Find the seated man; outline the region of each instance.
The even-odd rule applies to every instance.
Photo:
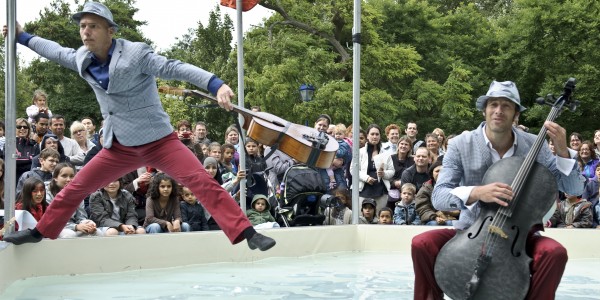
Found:
[[[477,220],[481,202],[495,203],[506,208],[514,195],[511,185],[500,182],[493,182],[482,186],[482,177],[493,163],[512,156],[526,157],[537,136],[513,128],[512,122],[525,108],[521,106],[519,94],[515,84],[509,81],[503,82],[493,81],[486,95],[478,98],[476,106],[485,115],[485,121],[476,129],[453,138],[444,157],[442,169],[432,195],[432,201],[436,209],[443,210],[461,209],[460,219],[452,224],[460,231],[466,230]],[[530,284],[526,299],[553,299],[567,261],[567,255],[564,247],[550,238],[530,233],[526,242],[527,254],[533,259],[530,265]],[[425,232],[414,237],[412,241],[412,256],[415,276],[414,299],[443,299],[443,291],[440,287],[434,274],[435,265],[441,263],[436,260],[443,246],[457,234],[456,230],[440,229]],[[552,155],[548,147],[542,147],[537,157],[537,161],[547,167],[556,179],[559,189],[571,194],[581,194],[583,190],[583,179],[579,174],[574,157],[577,153],[570,153],[567,147],[565,129],[553,122],[547,120],[544,125],[550,138],[554,141],[556,156]],[[455,285],[461,291],[466,291],[466,285]]]

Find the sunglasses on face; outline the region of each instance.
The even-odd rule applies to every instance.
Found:
[[[28,126],[24,125],[17,125],[16,128],[19,129],[28,129]]]

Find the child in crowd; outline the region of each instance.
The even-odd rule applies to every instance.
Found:
[[[234,157],[235,149],[234,145],[228,143],[224,143],[221,147],[221,159],[219,162],[219,168],[222,174],[223,182],[226,182],[234,178],[237,173],[237,166],[234,162]]]
[[[209,144],[211,144],[207,141],[203,141],[200,146],[201,148],[202,154],[203,152],[203,157],[205,158],[209,156]]]
[[[381,208],[378,215],[379,223],[380,224],[389,225],[393,224],[393,213],[390,207],[384,207],[382,208]]]
[[[362,203],[361,210],[361,216],[359,216],[359,224],[377,224],[379,219],[375,216],[376,204],[375,200],[371,198],[365,198]]]
[[[332,196],[338,199],[336,204],[326,208],[323,213],[325,217],[324,225],[331,225],[352,224],[352,214],[351,207],[352,207],[350,191],[344,187],[338,187],[333,191]]]
[[[259,150],[259,144],[254,140],[250,138],[247,138],[245,143],[246,155],[246,170],[251,174],[257,173],[265,171],[267,167],[265,162],[262,157]]]
[[[59,152],[60,157],[59,159],[59,163],[70,163],[70,158],[64,154],[64,149],[58,138],[55,134],[51,133],[46,133],[42,138],[40,145],[39,143],[40,152],[47,148],[51,148]],[[35,169],[40,167],[40,153],[32,158],[31,170]]]
[[[73,238],[88,235],[102,236],[101,232],[97,230],[96,223],[88,218],[88,215],[84,207],[84,202],[82,198],[80,205],[67,222],[65,227],[60,233],[58,238]],[[69,163],[59,163],[54,169],[52,179],[49,183],[46,184],[46,201],[49,205],[53,201],[55,196],[65,187],[71,182],[75,175],[75,167]]]
[[[418,214],[416,210],[416,205],[414,201],[415,196],[416,192],[416,186],[411,183],[405,183],[401,188],[401,200],[396,203],[394,214],[394,224],[401,225],[420,225],[421,222]]]
[[[222,154],[221,149],[221,145],[217,142],[213,142],[209,144],[208,149],[208,156],[215,158],[218,161],[222,160],[221,159]]]
[[[90,212],[91,219],[95,221],[99,227],[99,231],[106,236],[137,234],[146,234],[145,230],[138,222],[138,215],[136,211],[136,199],[132,194],[123,188],[122,177],[110,183],[90,196]]]
[[[39,113],[43,113],[47,114],[51,119],[52,113],[48,107],[47,102],[47,94],[42,90],[35,90],[32,101],[32,105],[26,108],[26,112],[28,116],[28,121],[33,124],[35,124],[35,118]]]
[[[209,227],[207,221],[205,217],[205,211],[201,204],[198,201],[192,191],[188,188],[184,186],[181,190],[181,197],[182,201],[180,203],[181,214],[183,222],[189,224],[191,231],[208,231]]]
[[[352,156],[351,149],[349,145],[345,140],[346,131],[346,127],[342,124],[338,124],[333,127],[333,135],[337,142],[338,142],[339,146],[334,159],[332,163],[331,167],[326,169],[327,177],[328,181],[324,179],[327,184],[328,182],[328,192],[329,192],[337,187],[347,187],[346,175],[345,174],[346,165],[350,163]]]
[[[553,215],[547,223],[547,227],[570,228],[592,228],[593,214],[590,202],[585,199],[582,199],[577,196],[568,194],[565,193],[566,199],[560,201]]]
[[[163,173],[158,173],[154,177],[148,190],[148,197],[146,201],[146,217],[143,225],[147,233],[180,232],[186,232],[190,231],[189,224],[182,222],[177,185],[174,179]]]
[[[276,222],[275,218],[271,215],[270,210],[270,205],[268,199],[265,195],[261,194],[256,194],[253,198],[251,204],[252,208],[247,210],[246,214],[248,218],[252,224],[256,228],[257,225],[263,225],[262,228],[266,228],[279,227],[279,226]]]
[[[35,177],[25,179],[22,186],[22,192],[19,197],[15,205],[15,210],[24,210],[30,212],[36,221],[40,220],[45,212],[48,206],[46,199],[46,191],[45,186],[43,181]]]
[[[23,186],[25,180],[31,177],[39,178],[43,182],[50,182],[52,179],[52,173],[55,167],[59,161],[60,155],[56,150],[50,148],[46,148],[39,154],[40,167],[26,172],[22,174],[18,181],[16,190],[17,194],[22,190]]]
[[[246,174],[244,170],[239,170],[236,177],[232,178],[234,179],[224,183],[223,184],[222,178],[218,165],[218,161],[212,157],[207,157],[204,161],[204,167],[207,172],[227,191],[231,193],[235,187],[236,187],[240,180],[244,178]],[[218,230],[220,229],[215,220],[211,216],[209,212],[205,209],[205,217],[208,223],[209,230]]]

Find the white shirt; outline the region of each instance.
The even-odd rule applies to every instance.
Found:
[[[564,158],[557,155],[556,165],[558,170],[562,173],[568,176],[570,174],[573,167],[576,162],[575,157],[577,157],[577,152],[569,148],[568,147],[570,158]],[[493,148],[493,147],[485,132],[486,125],[484,125],[482,129],[484,138],[487,146],[490,150],[492,157],[493,164],[503,158],[513,157],[515,148],[517,144],[517,139],[515,138],[514,142],[510,149],[501,157],[497,150]],[[451,193],[462,200],[464,205],[470,210],[473,208],[476,202],[470,205],[466,204],[472,191],[475,186],[460,186],[453,189]]]

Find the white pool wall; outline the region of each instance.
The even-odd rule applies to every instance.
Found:
[[[271,257],[298,257],[322,253],[350,251],[392,251],[409,254],[411,238],[418,233],[441,227],[420,226],[365,225],[345,225],[341,226],[325,226],[284,228],[261,231],[277,240],[277,245],[269,251],[263,252],[249,250],[245,241],[233,247],[223,233],[219,231],[95,238],[84,238],[57,240],[44,240],[37,244],[11,245],[0,251],[0,294],[14,281],[25,278],[53,275],[101,273],[109,273],[139,269],[162,268],[217,262],[249,262]],[[545,234],[559,241],[567,248],[570,258],[600,258],[600,230],[590,229],[548,229]]]

